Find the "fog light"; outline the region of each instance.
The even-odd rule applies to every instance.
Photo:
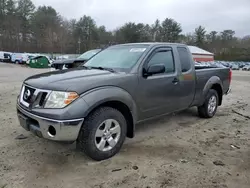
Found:
[[[48,130],[48,134],[50,137],[54,137],[56,134],[56,130],[53,126],[49,126]]]

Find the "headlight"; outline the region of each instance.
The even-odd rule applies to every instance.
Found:
[[[47,100],[46,101],[44,108],[62,108],[68,105],[78,98],[80,96],[75,92],[66,92],[56,91],[52,91],[49,96]]]

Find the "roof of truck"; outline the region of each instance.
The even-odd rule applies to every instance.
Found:
[[[117,44],[118,45],[157,45],[162,44],[177,45],[186,45],[184,44],[179,43],[175,43],[161,42],[142,42],[138,43],[131,43]]]
[[[112,46],[128,45],[147,45],[151,46],[164,44],[165,45],[170,45],[174,46],[172,45],[183,46],[187,46],[192,54],[207,55],[215,55],[212,53],[195,46],[189,46],[185,44],[180,43],[176,43],[160,42],[142,42],[138,43],[132,43],[116,44]]]

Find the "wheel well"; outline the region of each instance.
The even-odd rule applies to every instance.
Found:
[[[222,100],[223,92],[221,86],[219,84],[215,84],[210,88],[216,90],[219,98],[219,102],[218,105],[221,106],[222,102]]]
[[[116,109],[122,113],[125,118],[125,119],[127,123],[127,137],[132,138],[134,137],[134,126],[133,117],[129,108],[127,105],[119,101],[110,101],[103,103],[98,106],[91,111],[93,111],[100,107],[106,106],[111,107],[115,109]]]

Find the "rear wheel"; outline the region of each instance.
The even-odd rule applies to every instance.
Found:
[[[212,118],[215,114],[217,110],[218,104],[218,94],[216,90],[212,89],[210,89],[207,94],[204,104],[202,106],[198,107],[198,113],[200,117],[205,118]]]
[[[109,107],[101,107],[96,110],[87,117],[80,131],[77,141],[77,147],[82,151],[88,156],[93,159],[98,161],[107,159],[113,156],[120,151],[126,137],[127,127],[126,121],[124,117],[121,112],[113,108]]]

